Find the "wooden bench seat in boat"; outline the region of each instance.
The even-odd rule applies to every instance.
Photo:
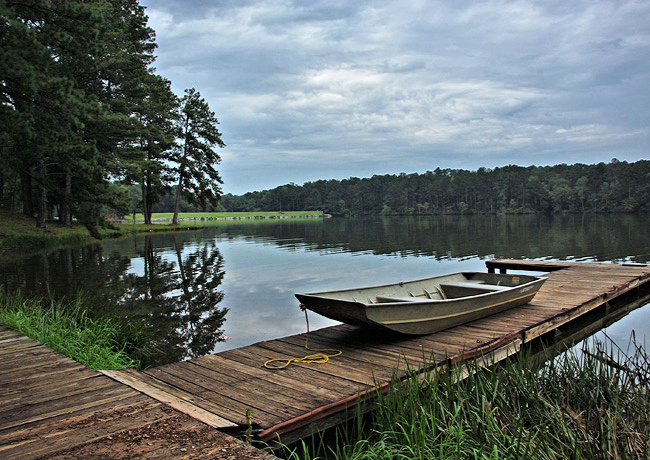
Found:
[[[494,285],[490,284],[486,284],[482,282],[460,281],[456,282],[449,282],[439,285],[444,290],[445,287],[467,288],[484,290],[489,291],[501,291],[510,289],[513,287]]]
[[[423,301],[427,299],[421,297],[399,296],[376,296],[377,302],[383,303],[386,302],[406,302]]]

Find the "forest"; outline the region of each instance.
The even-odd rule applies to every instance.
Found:
[[[614,159],[608,163],[521,167],[513,165],[491,169],[481,168],[475,171],[438,168],[421,174],[377,175],[370,178],[351,178],[343,180],[319,180],[302,185],[288,184],[273,189],[236,196],[229,194],[222,197],[219,205],[227,211],[308,210],[320,210],[332,215],[414,215],[492,213],[581,212],[650,212],[650,161],[644,160],[631,163]]]
[[[172,93],[170,81],[157,74],[154,66],[155,31],[147,25],[145,10],[136,0],[27,0],[0,2],[0,157],[3,167],[0,171],[0,209],[22,213],[35,218],[37,227],[45,227],[48,219],[59,218],[67,227],[75,220],[84,224],[96,235],[98,227],[107,225],[106,215],[123,216],[138,209],[145,214],[145,222],[150,223],[154,204],[173,192],[176,215],[182,198],[197,207],[216,206],[221,193],[222,180],[216,167],[221,161],[217,149],[225,146],[217,126],[219,122],[197,89],[187,88],[181,98]]]

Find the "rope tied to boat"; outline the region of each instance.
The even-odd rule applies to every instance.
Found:
[[[331,358],[342,355],[343,351],[335,349],[313,349],[309,347],[309,322],[307,310],[305,306],[301,303],[300,308],[305,314],[306,324],[307,330],[305,344],[305,348],[310,351],[315,353],[299,358],[276,358],[268,360],[263,364],[265,368],[276,370],[279,369],[284,369],[293,363],[314,364],[323,364],[328,362]],[[281,363],[276,365],[271,363]]]

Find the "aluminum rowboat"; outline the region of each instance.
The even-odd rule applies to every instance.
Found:
[[[428,334],[481,318],[531,301],[547,278],[527,275],[463,272],[425,279],[381,286],[295,295],[305,308],[331,319],[354,325],[365,326],[407,334],[419,335]]]

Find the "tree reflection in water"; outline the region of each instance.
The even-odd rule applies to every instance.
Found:
[[[228,309],[220,306],[224,296],[219,289],[225,275],[223,258],[214,240],[205,240],[198,244],[185,245],[177,235],[134,237],[135,247],[126,253],[123,249],[112,251],[105,246],[99,245],[63,249],[0,265],[0,282],[5,293],[19,292],[56,299],[85,295],[100,314],[110,314],[142,324],[151,340],[153,354],[145,358],[145,367],[154,366],[209,354],[218,342],[224,340],[223,327]],[[129,244],[130,240],[124,240],[123,244]]]

